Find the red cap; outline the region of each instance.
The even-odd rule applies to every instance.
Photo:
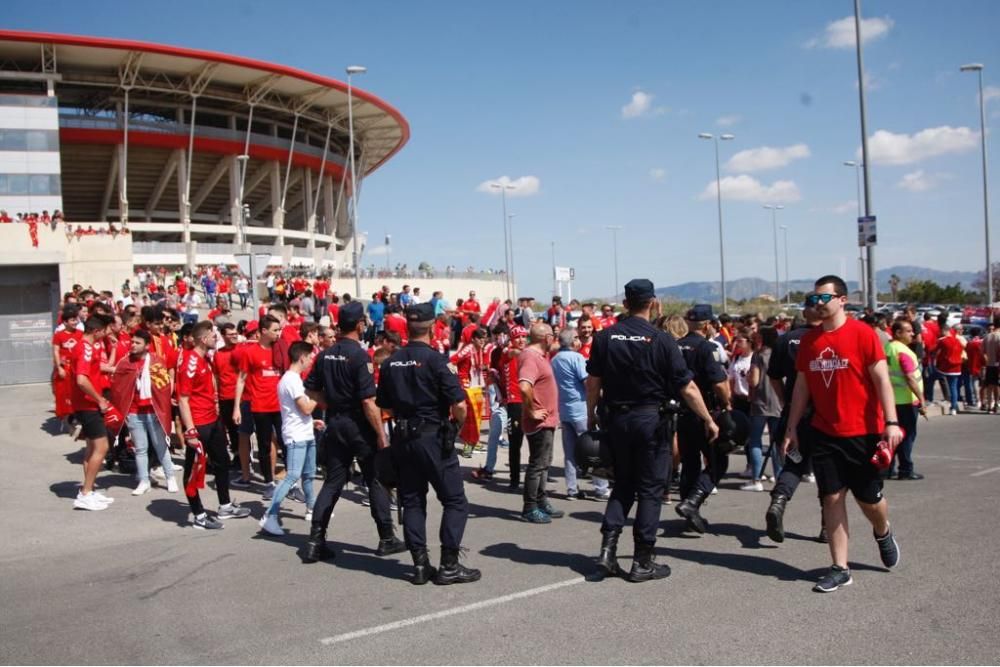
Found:
[[[515,326],[510,329],[510,338],[520,338],[528,336],[528,331],[524,327],[520,326]]]
[[[259,328],[259,324],[257,320],[250,320],[245,326],[244,332],[249,335],[250,334],[257,332]]]

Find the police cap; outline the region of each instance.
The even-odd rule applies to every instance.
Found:
[[[410,306],[406,310],[406,318],[408,322],[418,323],[425,322],[429,322],[435,320],[434,307],[432,303],[422,303]]]
[[[688,310],[685,316],[685,320],[696,322],[704,322],[712,320],[714,316],[711,304],[697,304]]]
[[[631,303],[639,303],[647,301],[655,297],[655,292],[653,283],[647,279],[633,279],[626,284],[624,289],[625,299]]]
[[[362,321],[364,317],[364,308],[359,301],[352,301],[340,307],[338,325],[340,329],[348,331],[354,329],[358,322]]]

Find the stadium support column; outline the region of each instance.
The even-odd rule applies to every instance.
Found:
[[[307,200],[310,204],[306,227],[310,234],[309,247],[315,263],[315,238],[318,206],[321,195],[325,196],[332,189],[332,179],[328,181],[325,171],[328,154],[330,137],[332,132],[332,123],[328,123],[323,152],[318,177],[317,187],[319,191],[315,193],[315,196],[311,196],[311,173],[307,168],[305,181],[307,188]],[[325,208],[328,217],[330,208],[328,200],[324,199]]]
[[[238,248],[242,248],[245,241],[242,227],[241,192],[241,175],[240,156],[233,156],[229,157],[229,193],[231,206],[230,207],[230,223],[234,229],[234,241]]]
[[[191,237],[191,199],[190,192],[193,162],[195,124],[197,108],[197,95],[192,95],[192,103],[189,122],[189,137],[185,169],[178,169],[179,173],[184,173],[183,182],[183,188],[181,192],[182,202],[182,231],[185,248],[187,267],[193,274],[196,262],[195,253]],[[179,114],[183,120],[183,110],[178,110]]]
[[[307,167],[303,167],[302,172],[303,202],[302,208],[305,215],[305,228],[309,235],[307,242],[307,246],[310,255],[313,255],[315,250],[315,238],[314,238],[316,223],[315,209],[316,195],[313,188],[313,175],[312,170]]]
[[[284,241],[284,236],[283,232],[284,222],[284,216],[281,207],[281,186],[280,165],[276,160],[271,163],[271,170],[269,175],[270,185],[270,193],[272,213],[272,227],[277,230],[276,244],[283,247]],[[280,254],[280,246],[278,250]]]

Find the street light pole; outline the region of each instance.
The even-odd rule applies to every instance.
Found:
[[[617,238],[617,231],[618,231],[624,228],[619,225],[613,225],[605,227],[612,232],[613,240],[614,270],[614,289],[612,293],[612,298],[616,298],[619,288],[618,267]]]
[[[517,295],[514,293],[516,289],[516,281],[514,257],[513,236],[513,218],[518,214],[512,213],[507,215],[507,232],[509,237],[510,259],[510,276],[512,297]]]
[[[553,296],[557,295],[561,297],[561,288],[559,288],[557,279],[556,278],[556,266],[555,245],[555,241],[553,240],[551,242],[552,265],[553,277]]]
[[[510,239],[508,233],[508,226],[509,220],[506,209],[506,191],[515,189],[515,186],[498,182],[489,183],[491,188],[500,190],[502,198],[503,232],[504,239],[505,279],[505,287],[506,297],[508,300],[512,298],[511,261],[511,254]]]
[[[857,161],[849,160],[843,162],[843,166],[853,167],[856,174],[856,181],[857,193],[856,197],[857,207],[857,214],[859,218],[862,216],[862,177],[861,170],[862,164]],[[864,251],[863,247],[859,245],[858,270],[859,268],[859,290],[862,302],[867,304],[867,290]]]
[[[779,226],[783,233],[784,247],[785,279],[786,305],[791,305],[790,294],[790,282],[788,258],[788,227],[784,225]]]
[[[736,137],[732,134],[722,134],[717,137],[711,133],[701,133],[697,136],[702,139],[708,139],[713,140],[715,152],[716,180],[718,217],[719,237],[720,268],[721,286],[721,312],[725,312],[727,303],[727,296],[725,274],[724,247],[723,234],[723,222],[721,198],[721,177],[718,140],[731,140]]]
[[[766,204],[762,207],[771,211],[774,251],[775,285],[775,301],[780,304],[780,289],[779,266],[776,215],[776,211],[784,208],[784,205],[770,204]]]
[[[978,73],[979,100],[980,111],[983,194],[985,239],[987,298],[987,304],[990,309],[994,301],[993,278],[990,243],[989,206],[987,155],[985,124],[985,102],[983,92],[983,64],[974,63],[965,65],[959,69],[963,72],[974,71]]]
[[[859,104],[862,144],[862,161],[865,209],[865,216],[872,216],[872,210],[870,181],[866,110],[861,23],[861,11],[860,0],[854,0],[856,49],[858,76]],[[867,305],[874,311],[877,307],[878,296],[876,271],[874,257],[874,246],[866,241],[867,261]]]
[[[346,68],[347,78],[349,146],[349,160],[351,176],[351,224],[353,240],[352,258],[355,276],[355,298],[361,299],[359,256],[358,250],[357,209],[357,180],[354,145],[353,105],[352,88],[352,75],[366,73],[367,69],[362,66],[350,66]]]

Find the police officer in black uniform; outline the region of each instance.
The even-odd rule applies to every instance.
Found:
[[[635,279],[625,285],[625,305],[628,316],[595,336],[587,365],[588,377],[586,381],[589,429],[599,424],[610,441],[614,462],[615,483],[601,527],[602,541],[598,567],[607,575],[623,575],[617,560],[617,542],[633,503],[639,497],[633,533],[635,551],[631,569],[626,577],[629,581],[638,582],[664,578],[670,574],[669,566],[655,563],[654,548],[671,453],[673,414],[669,407],[671,399],[679,397],[702,419],[705,437],[714,439],[717,429],[672,337],[652,325],[650,319],[651,311],[658,306],[653,285],[648,279]]]
[[[340,308],[338,327],[339,331],[338,341],[318,355],[304,385],[309,395],[325,405],[325,456],[326,478],[315,503],[311,531],[304,558],[307,563],[334,557],[334,552],[326,546],[326,533],[335,505],[348,478],[353,460],[358,460],[371,499],[371,514],[378,528],[379,541],[376,553],[381,556],[402,552],[406,546],[394,535],[388,491],[375,478],[374,459],[377,449],[388,446],[381,419],[381,414],[375,403],[376,390],[367,352],[359,345],[365,326],[364,310],[360,302],[353,301]]]
[[[409,342],[382,363],[376,401],[378,406],[391,412],[393,419],[392,455],[398,471],[398,488],[403,511],[403,528],[406,547],[410,550],[415,568],[412,583],[421,585],[432,579],[438,585],[474,582],[480,580],[481,572],[459,564],[460,549],[468,514],[468,502],[465,495],[460,466],[454,444],[458,425],[463,423],[466,415],[466,397],[455,374],[448,368],[446,358],[430,347],[430,336],[434,318],[433,304],[426,303],[409,307],[406,312]],[[436,571],[430,564],[426,540],[426,500],[429,484],[444,507],[440,529],[441,553],[440,568]]]
[[[678,418],[678,442],[682,465],[680,488],[681,502],[674,507],[677,514],[686,519],[688,527],[703,534],[708,526],[698,510],[728,468],[728,453],[717,452],[701,423],[701,417],[687,410],[682,410]],[[720,360],[721,356],[718,346],[707,338],[710,323],[713,318],[711,305],[701,304],[690,308],[685,317],[690,332],[677,342],[687,366],[694,375],[694,381],[705,404],[712,410],[730,410],[730,391],[726,372]],[[702,469],[703,456],[708,464]]]

